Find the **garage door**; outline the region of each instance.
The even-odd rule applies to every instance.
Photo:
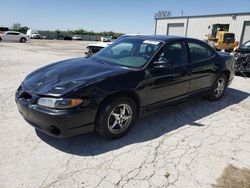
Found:
[[[175,23],[171,24],[168,24],[167,35],[183,36],[184,36],[184,23]]]
[[[245,22],[244,25],[243,33],[242,42],[243,43],[249,40],[250,40],[250,22]]]

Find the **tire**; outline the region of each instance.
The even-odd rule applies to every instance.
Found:
[[[210,100],[215,101],[219,100],[224,94],[225,90],[226,90],[228,81],[225,75],[226,74],[220,74],[215,81],[208,97]]]
[[[1,43],[2,39],[0,36],[0,41]]]
[[[20,41],[22,43],[26,43],[26,39],[25,38],[21,38]]]
[[[137,110],[136,105],[133,100],[127,97],[117,97],[115,98],[111,98],[105,101],[101,106],[96,119],[96,129],[99,134],[100,135],[105,138],[112,139],[120,138],[121,137],[125,135],[131,128],[137,116]]]

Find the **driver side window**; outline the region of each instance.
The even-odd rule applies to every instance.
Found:
[[[178,43],[171,44],[166,47],[160,54],[157,58],[156,60],[159,62],[160,61],[169,61],[172,65],[176,66],[186,64],[187,62],[186,52],[185,47],[183,44],[183,43],[178,42]]]

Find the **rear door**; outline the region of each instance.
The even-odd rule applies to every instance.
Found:
[[[15,32],[7,32],[5,36],[5,40],[8,41],[19,41],[19,33]]]
[[[213,84],[216,77],[217,67],[216,65],[218,60],[217,59],[216,52],[209,46],[203,42],[196,40],[188,39],[186,45],[187,43],[187,49],[189,56],[189,66],[191,70],[191,79],[190,86],[189,88],[190,92],[196,92],[204,90],[210,88]]]

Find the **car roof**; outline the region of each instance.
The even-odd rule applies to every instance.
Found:
[[[6,33],[19,33],[21,32],[13,31],[6,31]]]
[[[134,34],[130,35],[124,35],[119,38],[138,38],[146,40],[156,40],[160,41],[169,42],[179,39],[185,39],[187,38],[183,37],[168,35],[145,35],[137,34]]]

